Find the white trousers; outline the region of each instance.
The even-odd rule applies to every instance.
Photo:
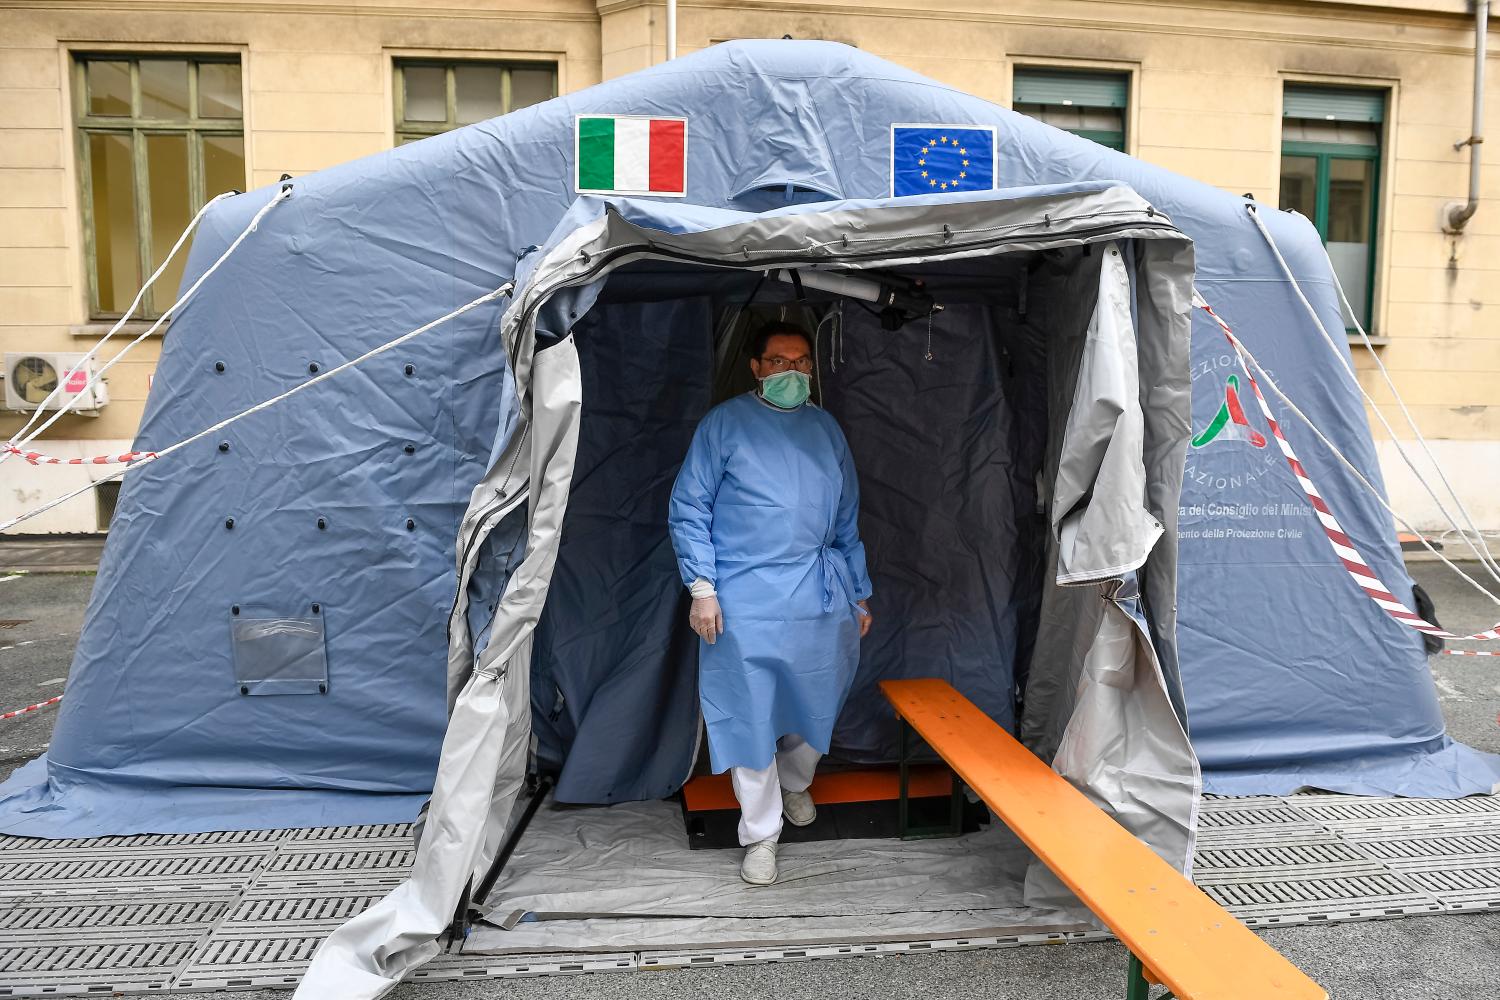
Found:
[[[798,736],[790,735],[778,739],[776,756],[768,767],[760,770],[738,767],[730,768],[733,789],[742,811],[737,833],[742,846],[778,838],[782,828],[783,810],[781,790],[803,792],[810,786],[821,754]]]

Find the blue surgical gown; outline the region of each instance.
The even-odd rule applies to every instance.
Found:
[[[714,408],[701,420],[675,483],[670,503],[669,528],[684,585],[702,577],[715,585],[725,630],[713,645],[700,640],[700,695],[714,773],[733,767],[765,768],[772,762],[778,736],[797,735],[824,754],[859,661],[859,602],[872,593],[858,531],[858,485],[848,444],[834,417],[810,403],[784,411],[747,392]]]

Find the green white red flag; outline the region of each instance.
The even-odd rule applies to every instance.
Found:
[[[669,196],[685,196],[687,119],[683,118],[666,118],[626,115],[580,115],[576,120],[576,190],[580,193]]]

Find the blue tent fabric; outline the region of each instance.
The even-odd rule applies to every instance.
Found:
[[[515,426],[517,399],[495,331],[502,303],[490,303],[297,398],[233,425],[221,436],[127,475],[48,756],[0,785],[0,832],[60,837],[409,819],[430,786],[445,721],[446,618],[453,603],[455,536],[472,487]],[[1377,484],[1379,471],[1361,402],[1292,293],[1242,199],[1098,146],[840,44],[749,40],[726,44],[497,119],[304,177],[171,323],[136,447],[155,450],[310,377],[475,298],[532,265],[525,252],[568,223],[575,114],[676,114],[690,118],[686,202],[673,207],[759,211],[792,202],[889,196],[891,125],[917,121],[997,127],[996,178],[1001,188],[1111,180],[1128,183],[1195,240],[1200,290],[1311,418]],[[1500,780],[1500,761],[1447,739],[1418,634],[1392,621],[1351,583],[1275,450],[1223,437],[1190,450],[1180,512],[1179,663],[1193,739],[1209,791],[1276,793],[1307,785],[1342,791],[1448,796],[1490,791]],[[229,624],[235,604],[303,615],[316,602],[326,618],[327,693],[246,697],[235,684]],[[639,754],[612,737],[632,721],[610,713],[600,666],[556,657],[534,710],[546,750],[566,769],[585,774],[606,754]],[[1304,428],[1283,414],[1286,432],[1358,548],[1398,595],[1411,590],[1389,519]],[[1258,210],[1328,328],[1341,328],[1327,261],[1313,228],[1300,217]],[[1204,428],[1223,399],[1228,352],[1219,331],[1202,315],[1193,323],[1193,429]],[[185,285],[201,274],[275,192],[269,188],[228,200],[209,212],[189,257]],[[516,536],[498,532],[486,541],[485,570],[470,583],[474,633],[518,556]],[[566,644],[568,555],[540,643]],[[620,796],[663,794],[680,778],[665,764]],[[638,651],[660,677],[676,652]]]

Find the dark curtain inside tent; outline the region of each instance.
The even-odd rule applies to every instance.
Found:
[[[561,769],[556,796],[562,801],[609,802],[655,798],[675,793],[687,775],[698,738],[696,672],[698,640],[686,626],[687,601],[666,529],[667,498],[695,428],[711,402],[713,308],[708,298],[674,298],[657,302],[619,302],[594,308],[574,328],[581,361],[583,416],[570,498],[547,604],[535,634],[532,677],[533,728],[543,769]]]
[[[890,332],[854,302],[817,301],[833,313],[817,330],[818,384],[823,404],[841,421],[855,458],[861,485],[861,530],[869,555],[876,624],[862,645],[860,669],[836,731],[833,754],[855,762],[891,761],[899,734],[877,682],[884,678],[935,676],[946,679],[1012,732],[1037,625],[1046,528],[1036,493],[1048,435],[1044,303],[1028,299],[1025,261],[989,259],[926,276],[943,310]],[[697,422],[714,401],[715,332],[727,311],[742,306],[754,282],[718,277],[691,280],[641,269],[619,271],[574,330],[583,372],[583,421],[576,470],[552,587],[535,640],[532,676],[533,724],[541,766],[561,772],[556,796],[564,802],[610,802],[670,795],[688,775],[699,736],[696,678],[697,641],[686,626],[686,600],[666,529],[668,495]],[[788,299],[792,289],[772,282],[757,292],[756,303]],[[735,348],[720,363],[743,366],[746,356]]]

